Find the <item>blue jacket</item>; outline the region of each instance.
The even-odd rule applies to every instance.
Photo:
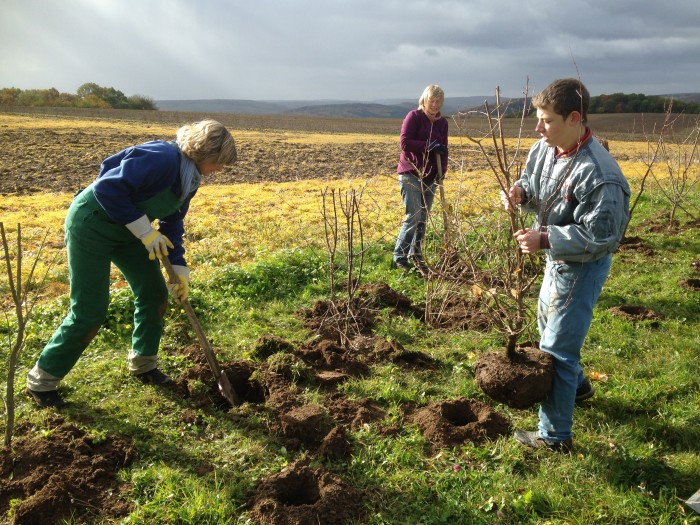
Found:
[[[555,158],[555,148],[548,146],[542,139],[533,145],[528,155],[526,165],[517,184],[525,190],[526,199],[523,209],[537,213],[534,228],[548,231],[549,255],[551,259],[572,262],[591,262],[616,251],[626,228],[629,217],[630,188],[616,161],[595,138],[591,137],[570,157]]]
[[[180,173],[180,153],[178,148],[169,142],[158,140],[126,148],[104,160],[97,178],[93,185],[93,191],[95,198],[113,222],[124,225],[134,221],[145,214],[136,204],[147,200],[164,191],[171,190],[183,202],[178,211],[166,217],[158,217],[159,230],[168,237],[175,247],[170,253],[169,258],[172,263],[185,266],[183,241],[184,229],[183,220],[189,208],[189,204],[196,191],[185,196],[179,195],[181,190]]]

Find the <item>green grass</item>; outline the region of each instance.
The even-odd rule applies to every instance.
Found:
[[[520,428],[535,428],[537,409],[513,410],[490,401],[475,385],[472,367],[478,354],[503,344],[496,333],[431,329],[416,319],[382,312],[376,333],[441,360],[436,370],[410,370],[389,364],[374,366],[371,375],[346,382],[340,390],[352,399],[373,398],[387,413],[382,425],[396,424],[397,432],[387,436],[373,423],[349,433],[354,453],[344,461],[329,462],[325,465],[367,493],[367,524],[591,524],[699,524],[700,517],[681,503],[700,487],[700,293],[681,287],[679,281],[693,276],[690,262],[700,256],[697,226],[687,225],[672,233],[651,231],[648,224],[662,214],[663,200],[644,196],[627,235],[640,235],[653,255],[633,251],[617,253],[582,354],[585,372],[599,374],[594,399],[574,412],[575,452],[569,456],[523,450],[510,436],[480,445],[468,444],[454,450],[431,451],[417,427],[403,420],[400,407],[407,402],[420,404],[464,396],[488,402]],[[119,475],[135,508],[124,524],[248,524],[244,506],[256,483],[309,453],[289,451],[269,432],[270,414],[244,406],[226,412],[191,407],[188,401],[141,385],[129,377],[124,363],[130,342],[132,303],[128,290],[114,288],[107,323],[60,388],[70,405],[64,415],[102,436],[119,435],[133,439],[137,460]],[[294,312],[329,296],[325,254],[306,250],[283,250],[243,267],[232,265],[220,268],[205,282],[193,281],[191,301],[222,360],[248,358],[257,338],[273,334],[298,344],[311,337]],[[25,374],[67,310],[66,297],[37,307],[18,371],[18,389],[22,387]],[[364,282],[382,281],[420,303],[426,293],[419,277],[389,270],[390,246],[376,245],[366,254]],[[161,356],[161,368],[176,376],[191,365],[175,350],[195,340],[184,313],[174,306],[169,309]],[[647,306],[663,316],[658,325],[644,320],[635,324],[612,314],[608,308],[621,305]],[[52,412],[37,410],[23,395],[17,395],[17,419],[47,430]],[[195,410],[200,423],[185,422],[183,411]],[[307,388],[304,397],[317,400],[318,392]]]

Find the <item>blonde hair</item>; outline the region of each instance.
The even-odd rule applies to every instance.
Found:
[[[418,109],[425,109],[425,105],[429,99],[432,100],[438,100],[442,103],[444,103],[444,99],[445,97],[443,89],[438,85],[428,85],[424,90],[418,102]]]
[[[177,132],[176,141],[182,152],[196,163],[211,162],[227,165],[232,164],[237,160],[237,153],[234,139],[228,130],[219,122],[211,119],[206,119],[201,121],[182,126]]]

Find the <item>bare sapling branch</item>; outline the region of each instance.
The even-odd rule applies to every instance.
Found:
[[[519,160],[520,146],[523,127],[528,110],[528,95],[529,87],[526,83],[521,114],[521,123],[514,153],[510,155],[503,131],[502,120],[507,116],[507,109],[501,101],[500,88],[496,87],[496,106],[492,109],[486,100],[484,104],[484,114],[488,122],[489,133],[495,154],[495,162],[484,144],[483,138],[467,137],[477,145],[485,157],[502,193],[503,198],[507,200],[509,204],[507,211],[510,225],[509,252],[504,254],[506,265],[501,267],[505,270],[499,279],[503,286],[503,294],[491,294],[491,303],[496,323],[506,336],[506,350],[510,358],[514,355],[518,339],[525,329],[527,316],[525,298],[535,281],[538,275],[525,278],[523,270],[524,255],[513,239],[513,233],[525,227],[524,218],[519,212],[518,203],[512,202],[508,192],[515,181],[512,172],[519,174],[523,166]],[[514,309],[508,305],[514,302]],[[530,262],[534,258],[529,256]]]
[[[355,189],[351,189],[344,195],[339,191],[325,189],[322,193],[322,209],[327,249],[329,256],[329,274],[331,299],[329,303],[329,315],[326,321],[334,326],[342,344],[346,346],[350,343],[350,336],[356,332],[354,328],[357,324],[357,307],[355,295],[359,287],[364,266],[364,228],[360,208],[360,197]],[[336,274],[339,266],[337,259],[343,248],[345,253],[345,262],[347,269],[345,289],[347,296],[343,301],[335,301]],[[344,229],[339,223],[344,220]]]
[[[658,137],[653,145],[649,139],[647,145],[648,151],[646,160],[644,161],[646,168],[644,175],[641,177],[639,190],[634,198],[630,207],[628,224],[626,226],[622,238],[624,240],[626,232],[640,199],[646,188],[646,183],[650,175],[653,177],[653,168],[657,162],[659,155],[663,150],[667,135],[672,132],[674,124],[679,117],[672,114],[673,101],[671,100],[666,110],[663,124],[658,132]]]
[[[678,221],[677,216],[679,210],[684,212],[694,221],[698,214],[687,208],[686,203],[688,196],[697,185],[700,178],[699,170],[697,165],[698,157],[698,147],[700,139],[700,122],[690,132],[686,137],[679,141],[670,140],[668,136],[674,121],[671,117],[671,103],[668,108],[665,121],[657,143],[657,151],[663,163],[661,169],[665,174],[657,175],[652,168],[652,164],[648,162],[648,170],[656,182],[661,192],[670,204],[668,229],[675,227]]]
[[[335,278],[336,266],[335,261],[338,239],[338,219],[335,195],[335,189],[331,190],[330,198],[332,206],[332,214],[328,209],[328,187],[322,191],[322,214],[324,223],[324,227],[326,246],[329,258],[329,281],[331,299],[335,297]]]
[[[21,225],[17,224],[17,251],[15,267],[15,271],[13,271],[11,252],[4,225],[0,221],[0,236],[2,241],[6,271],[10,293],[14,306],[15,320],[14,324],[6,315],[9,336],[8,343],[10,349],[8,362],[6,392],[4,401],[6,412],[6,426],[4,436],[4,447],[10,447],[14,431],[15,413],[14,397],[15,391],[14,387],[17,363],[21,351],[24,347],[28,328],[34,306],[39,293],[49,273],[50,264],[47,268],[38,286],[35,286],[34,277],[44,248],[48,237],[48,230],[45,234],[38,249],[26,281],[23,281],[23,251]],[[11,333],[15,333],[14,341]]]

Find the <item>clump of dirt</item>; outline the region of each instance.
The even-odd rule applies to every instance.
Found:
[[[12,524],[49,524],[72,518],[82,522],[90,522],[94,519],[116,518],[128,515],[131,506],[124,486],[120,486],[117,481],[117,471],[131,464],[133,457],[133,444],[119,436],[110,436],[103,440],[97,440],[76,426],[59,419],[54,422],[55,428],[38,436],[23,435],[15,438],[12,448],[0,450],[0,515],[6,516],[12,505]]]
[[[690,263],[691,267],[696,273],[700,273],[700,259],[695,259]]]
[[[413,305],[409,298],[393,289],[384,283],[370,283],[359,286],[353,298],[348,297],[318,301],[310,308],[300,309],[297,313],[304,321],[304,326],[315,332],[323,339],[328,339],[340,342],[371,336],[372,330],[376,324],[379,311],[384,308],[391,308],[394,315],[402,315],[421,316],[421,310]]]
[[[680,285],[691,290],[698,291],[700,290],[700,279],[696,278],[689,278],[680,281]]]
[[[382,359],[386,359],[396,364],[417,368],[428,369],[434,369],[439,366],[439,362],[423,352],[417,351],[408,351],[398,342],[394,340],[378,339],[375,344],[374,351],[377,356]]]
[[[371,335],[371,330],[376,325],[377,311],[369,308],[356,298],[351,300],[343,299],[317,301],[310,309],[306,308],[302,309],[297,313],[304,319],[304,326],[318,334],[323,339],[327,339],[339,342],[357,335]]]
[[[660,314],[649,308],[642,306],[623,305],[610,308],[609,311],[615,315],[634,322],[645,321],[650,321],[650,325],[654,327],[658,327],[660,322],[663,318]]]
[[[345,428],[340,426],[336,426],[325,435],[318,450],[318,454],[329,459],[336,460],[341,460],[350,456],[352,448],[346,432]]]
[[[654,250],[646,246],[645,242],[642,238],[637,236],[632,237],[624,237],[621,242],[619,246],[619,251],[625,252],[626,251],[636,251],[641,253],[647,256],[654,256]]]
[[[227,409],[232,407],[221,393],[217,382],[208,364],[196,364],[175,380],[175,388],[196,407],[202,408],[212,406],[221,409]],[[221,365],[223,371],[227,376],[232,387],[242,402],[261,403],[265,401],[265,390],[259,382],[252,378],[255,368],[251,363],[244,361],[225,363]]]
[[[364,425],[382,420],[385,416],[385,411],[375,402],[366,398],[359,400],[350,400],[344,394],[334,393],[329,395],[325,398],[324,403],[328,410],[330,415],[337,424],[355,430],[359,429]]]
[[[435,449],[456,447],[469,442],[479,443],[487,439],[495,439],[510,432],[511,425],[507,418],[499,414],[491,406],[476,400],[460,398],[454,400],[430,404],[417,410],[410,419],[419,426],[424,437]]]
[[[369,283],[360,286],[357,291],[356,296],[366,307],[378,309],[383,308],[392,308],[392,313],[399,315],[421,315],[421,309],[413,305],[412,301],[405,295],[392,289],[389,285],[381,282]]]
[[[478,386],[491,398],[513,408],[527,408],[545,399],[550,394],[554,372],[554,360],[551,355],[536,348],[517,348],[511,359],[505,351],[485,353],[478,358],[474,366],[475,378]]]
[[[322,467],[314,468],[301,464],[293,464],[282,472],[261,481],[248,502],[248,508],[254,521],[262,525],[340,525],[351,521],[360,522],[365,514],[363,504],[364,495],[360,490],[353,487],[336,475]]]
[[[280,337],[272,335],[265,335],[258,338],[254,344],[251,353],[251,357],[258,359],[265,359],[274,354],[279,352],[290,353],[294,351],[294,345],[290,342]]]
[[[488,318],[480,312],[479,306],[471,299],[454,295],[438,300],[436,302],[426,314],[426,322],[431,326],[451,330],[457,329],[488,330],[491,324]]]
[[[334,386],[339,382],[350,377],[364,376],[369,373],[369,367],[354,350],[345,348],[334,340],[322,338],[301,346],[296,355],[308,365],[317,370],[317,379],[323,385]]]
[[[285,439],[286,445],[290,448],[297,449],[304,445],[308,447],[317,448],[323,439],[332,428],[332,420],[324,408],[316,404],[310,404],[294,408],[285,413],[279,415],[279,426],[277,433]]]

